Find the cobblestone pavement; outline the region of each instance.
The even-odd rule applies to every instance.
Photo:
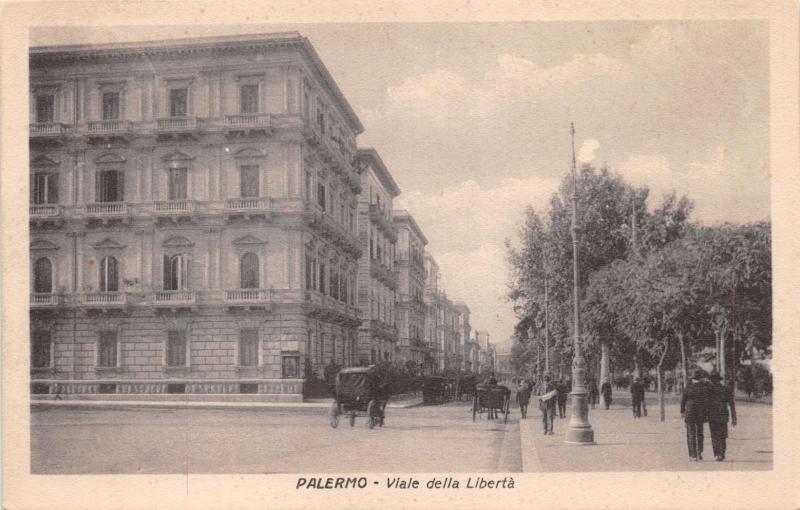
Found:
[[[533,405],[526,420],[520,420],[517,407],[513,407],[508,423],[480,419],[473,423],[469,402],[455,402],[440,406],[424,406],[405,409],[388,409],[385,428],[367,429],[364,418],[358,418],[354,428],[344,419],[336,430],[330,427],[325,408],[213,409],[34,407],[31,412],[32,473],[207,473],[440,472],[617,471],[767,470],[772,468],[772,428],[771,405],[738,403],[739,425],[731,429],[726,462],[714,462],[707,425],[704,462],[689,462],[685,442],[685,430],[676,404],[667,404],[667,421],[659,422],[656,401],[648,399],[649,416],[634,421],[629,406],[614,404],[610,410],[596,408],[589,413],[597,444],[585,447],[565,445],[563,440],[569,418],[555,420],[555,435],[543,436],[540,412]]]

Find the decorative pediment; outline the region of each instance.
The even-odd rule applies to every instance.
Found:
[[[31,161],[31,167],[49,167],[58,166],[59,162],[48,157],[43,155],[39,155]]]
[[[232,242],[235,245],[255,245],[266,244],[266,241],[262,240],[251,235],[246,235]]]
[[[174,236],[164,241],[162,245],[164,247],[174,248],[181,247],[190,247],[195,246],[193,242],[186,238],[181,236]]]
[[[266,152],[262,150],[250,147],[246,147],[241,149],[235,153],[234,157],[238,159],[249,158],[262,158],[266,157]]]
[[[162,157],[161,159],[166,162],[185,162],[194,160],[195,158],[182,152],[178,151],[174,151]]]
[[[126,160],[118,154],[112,153],[107,153],[97,157],[93,162],[97,165],[109,165],[124,164]]]
[[[34,240],[30,245],[30,250],[55,250],[59,249],[59,246],[47,240]]]
[[[92,245],[96,249],[122,249],[126,247],[109,238],[105,239]]]

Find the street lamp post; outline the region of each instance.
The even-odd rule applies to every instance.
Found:
[[[572,153],[572,172],[573,182],[572,205],[572,218],[571,231],[573,250],[573,287],[574,309],[573,323],[574,341],[574,354],[572,366],[572,412],[566,435],[565,442],[569,444],[584,445],[594,444],[594,432],[588,419],[588,401],[585,380],[586,364],[583,356],[580,342],[578,278],[578,249],[577,236],[578,232],[577,221],[577,176],[574,139],[574,124],[571,123]]]

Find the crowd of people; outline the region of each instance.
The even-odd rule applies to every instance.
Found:
[[[709,374],[699,368],[693,372],[690,382],[683,391],[680,406],[680,411],[686,425],[689,458],[694,461],[702,460],[704,437],[704,424],[708,423],[715,460],[721,461],[725,460],[729,421],[733,427],[737,425],[734,397],[731,388],[722,382],[722,378],[715,370]],[[519,406],[522,419],[527,419],[527,412],[532,396],[538,400],[539,408],[542,414],[543,429],[544,435],[554,435],[554,417],[565,418],[567,397],[571,390],[571,383],[564,376],[554,383],[549,375],[545,375],[537,386],[532,380],[520,380],[516,395],[516,400]],[[648,384],[642,377],[635,377],[630,385],[631,405],[634,420],[647,416],[647,407],[645,394]],[[588,402],[594,409],[601,397],[606,410],[610,408],[612,400],[612,384],[607,379],[599,388],[593,378],[588,378],[585,383],[587,391]]]

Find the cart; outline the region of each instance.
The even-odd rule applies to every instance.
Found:
[[[422,386],[423,404],[442,404],[447,400],[448,390],[448,381],[446,378],[437,376],[432,376],[426,378],[423,382]]]
[[[487,412],[488,419],[496,418],[498,412],[504,414],[504,422],[508,421],[511,391],[508,387],[501,385],[492,385],[484,384],[476,386],[476,391],[473,400],[473,421],[475,421],[480,414]]]
[[[343,368],[336,376],[335,398],[329,412],[330,424],[333,428],[337,427],[342,416],[348,416],[351,427],[355,425],[356,417],[362,416],[367,418],[366,425],[371,429],[377,425],[381,427],[385,424],[385,408],[390,396],[387,382],[382,380],[374,366],[368,367]]]
[[[460,376],[458,380],[457,395],[456,397],[460,402],[465,395],[468,399],[473,399],[475,395],[477,383],[477,377],[472,374],[467,374]]]

